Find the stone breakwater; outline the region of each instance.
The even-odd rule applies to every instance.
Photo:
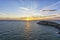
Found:
[[[59,24],[55,22],[47,21],[39,21],[37,24],[41,25],[45,25],[54,27],[60,30],[60,24]],[[57,33],[60,34],[60,32]]]

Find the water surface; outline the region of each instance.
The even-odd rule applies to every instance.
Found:
[[[38,25],[37,22],[39,21],[0,21],[0,40],[60,40],[60,35],[56,33],[59,31],[59,30],[55,28],[50,26]],[[54,22],[60,23],[60,21],[56,21]]]

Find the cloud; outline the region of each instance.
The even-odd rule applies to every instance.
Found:
[[[37,10],[25,7],[19,7],[19,11],[21,14],[19,15],[26,16],[35,16],[40,15],[38,16],[42,15],[40,14],[38,10],[37,12]]]
[[[55,3],[50,5],[43,8],[42,10],[46,10],[57,9],[59,6],[60,8],[60,1],[59,1]]]
[[[24,7],[20,7],[21,10],[28,11],[29,9]]]
[[[43,11],[47,11],[48,13],[48,11],[53,12],[57,10],[41,10]]]
[[[42,13],[44,17],[45,14],[47,16],[48,15],[55,14],[59,14],[60,12],[60,8],[59,10],[60,5],[60,1],[59,1],[55,3],[45,7],[44,8],[40,10],[40,13]],[[43,10],[44,10],[44,11],[43,12]]]

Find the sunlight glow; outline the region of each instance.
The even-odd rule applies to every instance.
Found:
[[[22,17],[24,18],[20,18],[20,20],[27,20],[25,21],[33,20],[33,18],[31,17]]]
[[[28,17],[26,20],[30,20]]]
[[[12,19],[12,20],[42,20],[42,19],[44,20],[44,19],[55,18],[55,17],[60,17],[60,9],[59,8],[60,8],[60,5],[59,4],[60,4],[60,1],[58,1],[54,3],[51,3],[51,5],[50,4],[49,5],[48,4],[46,6],[43,4],[42,3],[40,4],[40,3],[37,3],[38,1],[37,2],[34,1],[33,2],[32,1],[26,1],[27,2],[23,1],[19,3],[19,5],[21,4],[21,6],[16,5],[14,8],[13,7],[11,7],[11,9],[9,7],[10,7],[10,5],[8,3],[9,7],[8,8],[9,8],[9,10],[7,10],[7,8],[4,7],[4,8],[2,7],[2,9],[5,9],[3,11],[0,12],[0,19],[6,19],[7,21],[8,19]],[[32,2],[32,3],[29,3],[29,2]],[[5,3],[4,6],[6,5],[7,6]],[[14,9],[12,10],[12,8]],[[56,10],[55,12],[54,10]],[[4,11],[6,11],[5,13]],[[23,5],[23,4],[25,4]],[[11,5],[11,6],[13,6]],[[40,6],[42,6],[40,7]],[[15,3],[15,2],[14,3]],[[15,5],[15,4],[14,4]],[[42,5],[41,5],[42,4]],[[43,5],[44,5],[44,6]],[[52,15],[52,16],[51,16]]]

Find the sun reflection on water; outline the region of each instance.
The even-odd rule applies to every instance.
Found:
[[[30,40],[31,38],[31,28],[30,30],[31,26],[30,28],[30,23],[31,22],[27,21],[26,22],[24,33],[24,36],[26,40]]]

